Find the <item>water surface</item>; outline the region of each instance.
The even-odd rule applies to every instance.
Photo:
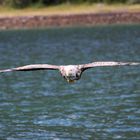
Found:
[[[140,137],[140,66],[124,66],[122,67],[108,67],[96,68],[88,70],[83,74],[81,79],[74,84],[69,84],[60,76],[59,72],[51,71],[18,72],[0,74],[0,139],[15,140],[42,140],[46,139],[51,140],[89,140],[87,139],[112,140],[116,139],[125,140],[138,140]],[[1,69],[30,64],[40,63],[59,64],[75,64],[88,63],[94,61],[140,61],[140,25],[115,25],[111,26],[81,27],[43,29],[37,30],[20,30],[0,31],[0,67]]]

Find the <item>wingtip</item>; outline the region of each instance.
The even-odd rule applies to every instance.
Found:
[[[119,65],[140,65],[140,63],[138,62],[118,62]]]
[[[131,65],[140,65],[140,63],[138,62],[132,62]]]
[[[140,63],[138,62],[130,62],[126,63],[126,65],[140,65]]]
[[[9,72],[14,70],[11,69],[8,69],[4,70],[0,70],[0,73]]]

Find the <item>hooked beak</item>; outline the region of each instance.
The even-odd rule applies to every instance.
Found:
[[[74,83],[76,81],[74,80],[67,79],[67,82],[70,83]]]

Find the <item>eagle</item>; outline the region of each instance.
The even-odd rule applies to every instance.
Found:
[[[6,72],[17,71],[26,71],[43,70],[59,70],[63,78],[67,80],[66,81],[70,83],[76,81],[80,79],[83,72],[88,69],[96,67],[100,67],[115,66],[123,66],[136,65],[140,65],[140,63],[138,62],[124,62],[108,61],[101,61],[103,62],[97,61],[99,62],[94,62],[86,64],[72,65],[58,65],[42,64],[35,64],[27,65],[19,67],[7,69],[1,70],[0,69],[0,73]]]

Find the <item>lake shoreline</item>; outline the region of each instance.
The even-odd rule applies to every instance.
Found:
[[[113,24],[132,24],[134,23],[139,24],[140,22],[140,12],[113,12],[109,13],[91,13],[75,14],[57,15],[47,15],[21,16],[7,17],[0,17],[0,29],[28,29],[37,28],[56,27],[61,27],[66,26],[64,27],[73,26],[92,26],[96,25]]]

